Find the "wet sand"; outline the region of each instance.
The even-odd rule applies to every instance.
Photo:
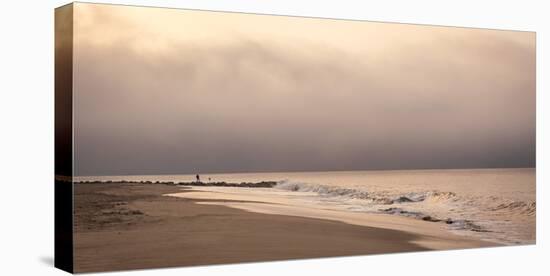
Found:
[[[167,196],[163,195],[183,192],[180,187],[161,184],[144,184],[115,183],[111,184],[75,184],[75,272],[87,272],[217,264],[358,255],[430,250],[430,246],[421,246],[417,241],[445,239],[445,237],[429,236],[405,231],[351,224],[335,220],[253,212],[216,204],[197,204],[211,201]],[[458,238],[449,237],[455,246],[450,248],[465,248],[487,246],[492,244]],[[250,201],[224,200],[227,204],[251,203]],[[219,199],[210,202],[220,203]]]

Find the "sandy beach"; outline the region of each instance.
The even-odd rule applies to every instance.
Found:
[[[325,212],[323,216],[311,214],[306,209],[269,202],[260,202],[248,199],[236,199],[216,198],[212,194],[174,185],[123,183],[105,184],[75,184],[75,272],[85,272],[232,263],[359,255],[444,249],[474,248],[497,245],[491,243],[450,234],[444,230],[441,224],[402,217],[374,214],[363,214],[361,219],[346,216],[338,217],[339,213]]]

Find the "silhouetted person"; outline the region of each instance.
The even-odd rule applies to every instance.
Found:
[[[199,182],[200,182],[200,176],[198,173],[196,176],[196,181]]]

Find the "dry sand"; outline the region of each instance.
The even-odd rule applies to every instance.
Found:
[[[350,224],[346,219],[335,219],[333,213],[330,217],[315,218],[299,210],[278,210],[302,216],[273,214],[272,208],[267,211],[251,210],[266,203],[237,200],[192,199],[162,195],[180,193],[182,188],[160,184],[114,184],[75,184],[75,272],[87,272],[230,263],[373,254],[418,251],[434,249],[469,248],[493,245],[488,243],[450,235],[426,222],[422,222],[389,216],[369,217],[359,225]],[[415,223],[423,224],[415,234]],[[229,206],[221,206],[220,201]]]

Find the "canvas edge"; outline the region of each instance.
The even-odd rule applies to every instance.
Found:
[[[54,229],[54,267],[70,273],[74,273],[74,249],[73,216],[74,212],[73,197],[73,183],[72,179],[73,173],[73,4],[72,3],[56,8],[54,12],[55,16],[55,96],[55,176],[54,209],[55,216]]]

